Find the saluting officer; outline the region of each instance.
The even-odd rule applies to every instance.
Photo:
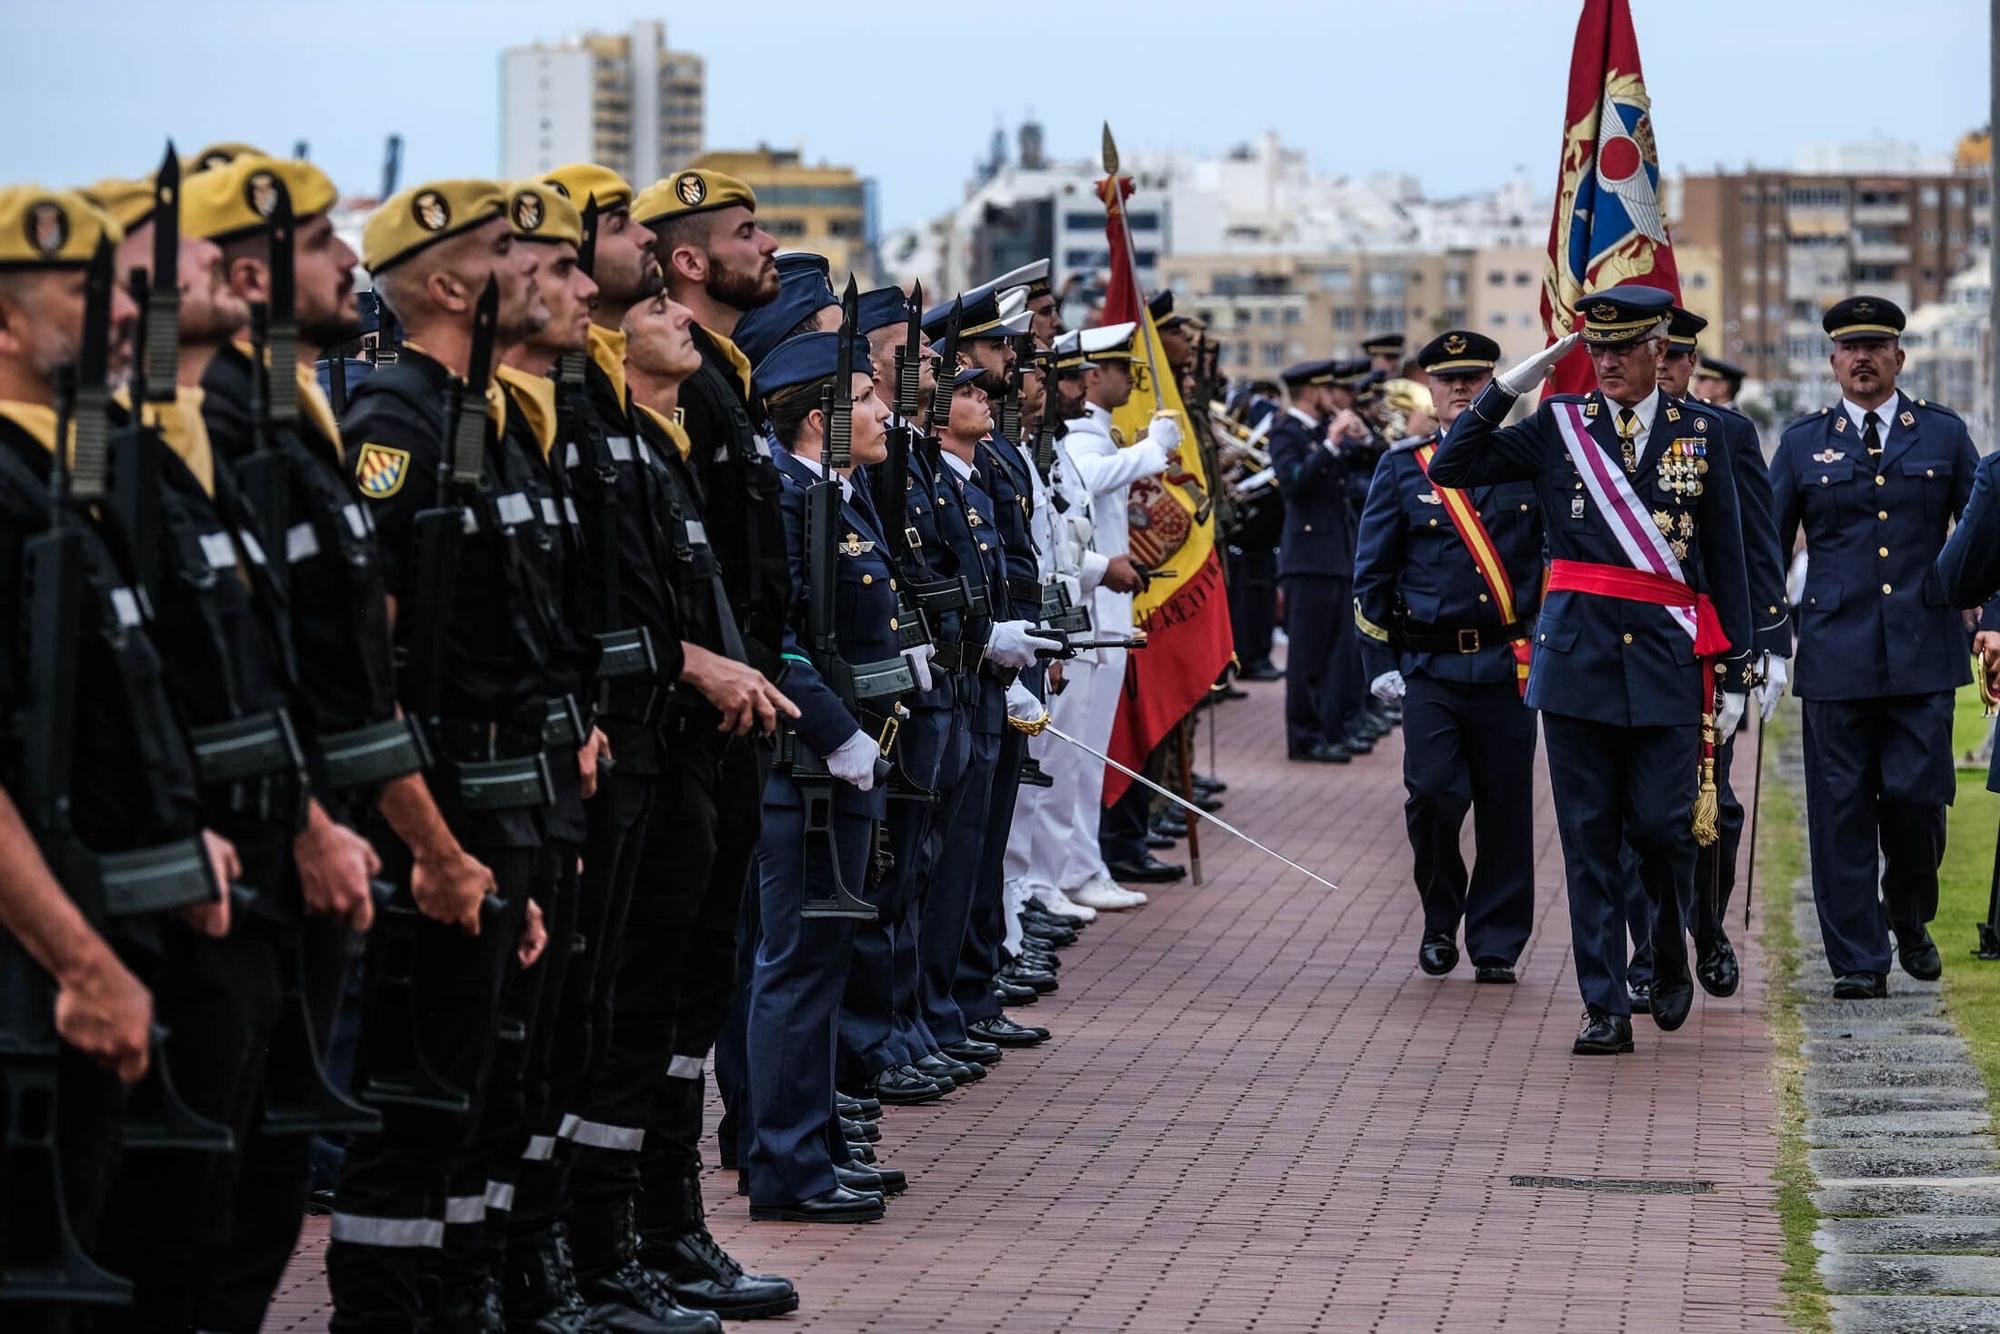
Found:
[[[1378,465],[1361,521],[1355,569],[1354,615],[1372,695],[1404,708],[1406,816],[1425,923],[1418,964],[1429,975],[1443,975],[1457,966],[1460,921],[1480,983],[1511,983],[1533,918],[1533,800],[1535,716],[1523,700],[1533,624],[1541,593],[1543,525],[1533,486],[1520,480],[1461,491],[1433,486],[1427,472],[1441,436],[1489,383],[1500,352],[1497,342],[1474,332],[1450,329],[1419,350],[1417,361],[1427,374],[1439,430],[1397,442]],[[1476,857],[1470,876],[1458,848],[1467,807],[1474,813]]]
[[[898,649],[894,571],[866,490],[853,482],[854,467],[883,461],[888,410],[875,394],[865,346],[853,351],[850,458],[839,466],[825,456],[830,425],[822,395],[833,387],[843,333],[805,333],[781,343],[757,368],[755,383],[780,445],[786,539],[795,596],[784,643],[788,689],[801,711],[767,783],[758,872],[760,933],[750,982],[746,1035],[749,1077],[742,1160],[753,1219],[854,1223],[882,1216],[885,1194],[902,1190],[902,1176],[851,1165],[837,1110],[834,1066],[839,1006],[853,952],[854,918],[802,915],[807,901],[863,884],[886,793],[876,785],[898,688],[881,683],[882,664],[895,663],[904,688],[912,681]],[[816,533],[807,520],[811,488],[828,483],[841,489],[836,534]],[[808,772],[821,765],[831,788],[829,827],[815,836],[807,825]],[[808,608],[813,597],[830,598],[831,627],[817,623]],[[832,542],[836,568],[828,573],[807,540]]]
[[[1937,909],[1937,870],[1945,848],[1945,809],[1956,793],[1951,736],[1953,691],[1970,677],[1959,613],[1932,568],[1973,486],[1978,457],[1963,421],[1949,409],[1905,396],[1895,386],[1905,355],[1899,344],[1905,314],[1884,298],[1856,295],[1834,305],[1822,319],[1843,401],[1791,424],[1782,437],[1771,467],[1780,549],[1788,552],[1803,527],[1809,563],[1798,625],[1799,651],[1792,692],[1804,701],[1804,736],[1814,892],[1837,999],[1886,996],[1891,930],[1903,969],[1921,980],[1939,977],[1942,962],[1926,928]]]
[[[392,624],[404,655],[398,702],[422,726],[433,757],[437,810],[450,834],[382,852],[391,875],[426,914],[415,924],[415,1014],[379,1003],[382,982],[396,967],[377,932],[370,960],[379,1000],[364,1014],[360,1074],[386,1075],[391,1052],[413,1042],[423,1061],[469,1104],[458,1114],[433,1101],[386,1106],[382,1133],[353,1139],[337,1194],[327,1261],[337,1331],[407,1328],[426,1318],[470,1323],[488,1300],[487,1278],[468,1263],[485,1220],[484,1157],[473,1144],[498,1036],[502,987],[518,949],[529,958],[530,898],[550,794],[543,737],[553,659],[562,651],[545,587],[524,569],[548,537],[531,493],[537,467],[521,416],[482,382],[491,368],[472,364],[481,294],[492,282],[498,298],[491,339],[494,358],[547,322],[530,255],[515,253],[505,190],[489,180],[445,180],[410,187],[385,201],[363,228],[363,258],[380,300],[411,340],[355,389],[341,430],[385,555]],[[484,435],[478,482],[450,479],[450,422],[477,413]],[[459,533],[456,581],[441,588],[434,559],[448,526]],[[385,805],[393,826],[413,817]]]
[[[1671,302],[1666,292],[1620,286],[1582,298],[1583,332],[1598,384],[1590,395],[1546,395],[1533,416],[1514,426],[1501,425],[1518,396],[1536,386],[1579,337],[1574,333],[1499,377],[1457,418],[1430,465],[1431,480],[1446,487],[1533,481],[1553,558],[1537,630],[1527,703],[1542,713],[1566,869],[1577,974],[1588,1012],[1573,1048],[1578,1055],[1632,1050],[1620,848],[1629,842],[1654,911],[1654,1021],[1669,1032],[1684,1023],[1694,994],[1684,934],[1692,912],[1697,822],[1708,829],[1704,742],[1734,730],[1747,697],[1738,681],[1752,635],[1732,469],[1708,463],[1717,425],[1701,408],[1661,393],[1655,375]],[[1718,717],[1713,695],[1719,677],[1728,682]]]

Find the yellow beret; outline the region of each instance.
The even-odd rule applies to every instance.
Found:
[[[155,185],[151,177],[136,179],[110,177],[76,190],[87,202],[110,217],[126,233],[133,231],[150,219],[155,205]]]
[[[334,184],[319,168],[304,160],[281,160],[247,154],[221,166],[192,175],[183,183],[182,232],[221,241],[267,228],[278,204],[277,186],[281,184],[289,196],[293,219],[307,218],[331,209],[338,197]]]
[[[370,215],[363,227],[362,266],[375,275],[442,241],[506,214],[508,198],[504,187],[490,180],[446,180],[425,183],[399,191]]]
[[[538,181],[524,181],[511,184],[508,217],[515,237],[520,240],[551,243],[566,242],[581,246],[583,232],[582,219],[577,207],[553,186]]]
[[[554,169],[543,176],[540,180],[568,200],[580,212],[591,198],[595,198],[600,209],[606,212],[631,204],[634,193],[632,187],[620,174],[606,167],[592,163],[575,163]]]
[[[256,146],[240,141],[222,141],[207,146],[191,156],[182,159],[184,174],[189,175],[206,171],[229,164],[238,158],[247,156],[266,157],[272,156]]]
[[[740,205],[754,211],[758,203],[753,190],[740,179],[720,172],[689,168],[657,182],[639,193],[630,210],[633,220],[643,225],[662,219],[695,214]]]
[[[115,246],[124,239],[123,229],[76,191],[46,189],[35,185],[0,186],[0,268],[17,269],[79,266],[90,262],[101,239]]]

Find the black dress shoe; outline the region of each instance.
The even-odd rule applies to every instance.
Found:
[[[1513,965],[1488,963],[1475,965],[1475,981],[1482,984],[1513,985],[1518,981]]]
[[[1227,782],[1217,777],[1196,773],[1191,780],[1192,786],[1198,789],[1204,789],[1211,794],[1219,794],[1227,791],[1229,786]]]
[[[665,1276],[652,1273],[634,1257],[607,1274],[592,1278],[581,1285],[582,1298],[589,1304],[589,1315],[597,1328],[622,1334],[721,1334],[722,1325],[718,1317],[710,1312],[687,1309],[674,1299]]]
[[[1836,980],[1833,989],[1834,998],[1843,1000],[1885,998],[1889,995],[1885,974],[1858,972],[1839,976]]]
[[[971,1082],[977,1077],[970,1072],[973,1068],[931,1052],[914,1063],[917,1070],[940,1084],[948,1084],[955,1087]]]
[[[761,1205],[753,1202],[749,1210],[751,1221],[785,1221],[815,1223],[863,1223],[881,1219],[885,1211],[883,1197],[877,1194],[858,1194],[838,1186],[810,1199]]]
[[[839,1095],[844,1102],[854,1105],[861,1112],[858,1117],[850,1116],[850,1119],[878,1119],[882,1113],[882,1103],[874,1097],[861,1094],[843,1092]]]
[[[1039,922],[1024,922],[1023,927],[1024,935],[1041,940],[1055,947],[1061,947],[1073,943],[1078,937],[1078,931],[1073,927],[1046,925]]]
[[[1038,1045],[1050,1038],[1049,1030],[1039,1027],[1022,1025],[1003,1015],[973,1021],[967,1025],[968,1034],[973,1038],[1005,1048],[1012,1047],[1018,1048]]]
[[[1695,987],[1692,978],[1684,973],[1677,978],[1661,979],[1656,975],[1652,990],[1650,1013],[1655,1025],[1663,1031],[1673,1032],[1684,1024],[1691,1010]]]
[[[1146,852],[1139,861],[1121,861],[1110,863],[1107,868],[1112,879],[1121,882],[1144,883],[1167,883],[1181,880],[1187,873],[1185,867],[1161,861]]]
[[[1153,851],[1172,849],[1176,844],[1177,840],[1167,835],[1156,833],[1149,828],[1144,840],[1146,848]]]
[[[849,1157],[853,1162],[873,1166],[877,1161],[877,1155],[872,1145],[865,1143],[858,1143],[848,1142],[847,1146]],[[747,1190],[740,1193],[747,1194]]]
[[[1218,688],[1211,688],[1210,699],[1233,700],[1248,698],[1248,692],[1242,690],[1233,685],[1225,685]]]
[[[863,1103],[843,1098],[837,1101],[836,1108],[838,1115],[845,1120],[860,1122],[871,1122],[881,1118],[880,1103],[875,1103],[875,1110],[871,1111]]]
[[[1375,738],[1358,730],[1344,735],[1339,744],[1353,755],[1366,755],[1371,753],[1375,745]]]
[[[1740,966],[1732,945],[1718,927],[1715,939],[1707,950],[1701,952],[1697,960],[1695,975],[1702,988],[1711,995],[1720,998],[1732,996],[1740,986]]]
[[[1268,682],[1284,680],[1285,672],[1266,659],[1261,659],[1244,666],[1238,675],[1239,679],[1256,682]]]
[[[874,1123],[852,1121],[842,1118],[840,1122],[841,1133],[847,1140],[873,1143],[879,1141],[882,1132]]]
[[[870,1082],[869,1089],[882,1104],[899,1105],[913,1105],[937,1101],[946,1092],[927,1076],[906,1064],[893,1067],[880,1072]]]
[[[1460,958],[1456,944],[1451,938],[1440,935],[1430,935],[1425,937],[1420,946],[1419,957],[1419,967],[1426,975],[1439,976],[1452,972]]]
[[[1940,955],[1925,926],[1920,925],[1909,929],[1896,931],[1899,964],[1907,974],[1919,980],[1935,980],[1941,976],[1942,966]]]
[[[1592,1008],[1586,1011],[1584,1024],[1575,1038],[1572,1049],[1574,1055],[1607,1055],[1633,1052],[1634,1045],[1630,1018]]]
[[[1024,964],[1011,964],[1001,969],[998,976],[1013,985],[1027,987],[1040,994],[1049,994],[1059,989],[1059,981],[1053,974],[1029,967]]]
[[[1151,822],[1149,829],[1176,839],[1186,838],[1188,824],[1187,817],[1177,809],[1156,815]]]
[[[1652,999],[1651,982],[1628,983],[1627,990],[1632,1014],[1650,1014]]]
[[[943,1054],[955,1060],[968,1061],[990,1066],[1000,1061],[1004,1053],[998,1045],[969,1038],[948,1044],[943,1049]]]
[[[996,977],[991,986],[992,995],[1005,1007],[1021,1007],[1031,1005],[1038,1001],[1040,994],[1028,987],[1017,986]]]
[[[885,1197],[889,1193],[884,1188],[883,1179],[874,1168],[836,1163],[833,1167],[837,1182],[841,1187],[858,1194],[874,1194]]]
[[[1054,948],[1039,940],[1024,936],[1020,953],[1017,959],[1008,959],[1008,963],[1024,960],[1040,971],[1058,971],[1061,966],[1060,956]]]

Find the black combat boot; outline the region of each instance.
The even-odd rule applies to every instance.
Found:
[[[639,1259],[632,1197],[623,1194],[578,1208],[575,1221],[581,1294],[595,1322],[615,1334],[721,1334],[720,1319],[706,1311],[691,1310],[676,1301],[665,1276],[646,1267]]]
[[[508,1248],[504,1284],[505,1327],[508,1334],[605,1334],[605,1327],[593,1320],[578,1291],[564,1223],[558,1220],[542,1233],[513,1241]]]
[[[781,1276],[750,1275],[719,1246],[706,1227],[698,1164],[690,1164],[677,1199],[656,1213],[651,1208],[641,1243],[641,1259],[649,1269],[665,1273],[674,1297],[684,1305],[710,1311],[727,1320],[755,1319],[786,1314],[799,1308],[799,1298],[792,1281]]]

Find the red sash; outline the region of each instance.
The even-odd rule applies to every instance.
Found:
[[[1432,486],[1487,587],[1503,624],[1513,624],[1518,620],[1511,578],[1488,531],[1466,492],[1460,489]],[[1524,698],[1527,689],[1533,648],[1526,637],[1510,641],[1509,647],[1516,661],[1517,692]],[[1416,447],[1415,456],[1428,481],[1430,460],[1436,451],[1435,443]]]

